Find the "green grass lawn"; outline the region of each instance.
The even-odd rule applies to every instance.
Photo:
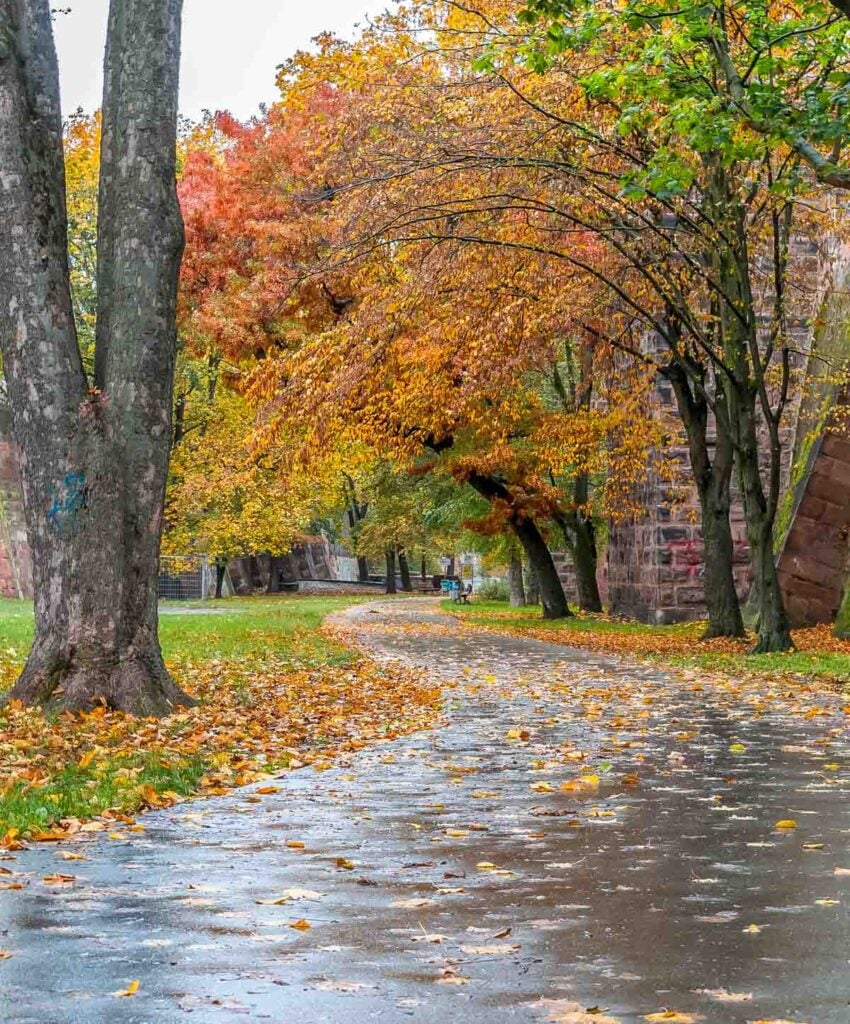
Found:
[[[283,661],[307,665],[340,664],[350,657],[349,651],[316,632],[326,615],[367,599],[354,596],[312,596],[282,595],[274,598],[238,598],[193,602],[163,602],[160,606],[160,634],[165,660],[176,665],[196,661],[256,659]],[[33,633],[33,615],[31,602],[0,598],[0,686],[7,684],[24,661]]]
[[[750,655],[748,651],[754,641],[701,641],[706,624],[698,622],[659,626],[583,613],[568,619],[544,621],[538,608],[511,609],[507,602],[475,601],[466,607],[446,599],[441,605],[445,610],[484,627],[528,632],[566,644],[648,658],[688,668],[699,668],[726,674],[752,672],[769,675],[793,674],[845,685],[850,684],[850,643],[832,637],[828,626],[795,631],[794,636],[799,649],[790,653]]]
[[[54,822],[76,818],[84,820],[111,809],[126,815],[164,795],[164,801],[245,781],[264,764],[284,767],[293,755],[284,748],[303,744],[316,751],[340,732],[332,719],[340,713],[356,715],[357,677],[360,668],[357,654],[318,630],[326,615],[367,599],[354,596],[283,596],[270,598],[238,598],[192,603],[169,602],[161,606],[161,639],[166,660],[184,686],[203,698],[200,707],[153,725],[118,715],[47,718],[34,709],[0,709],[0,842],[16,830],[30,837],[55,826]],[[0,689],[10,686],[23,664],[33,634],[33,612],[31,603],[4,599],[0,601]],[[278,724],[285,730],[291,714],[291,732],[284,741],[272,738]]]

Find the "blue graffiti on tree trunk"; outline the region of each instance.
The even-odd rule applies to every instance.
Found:
[[[78,513],[87,507],[87,487],[85,474],[76,472],[67,474],[55,490],[48,514],[51,521],[59,532],[64,532],[74,527]]]

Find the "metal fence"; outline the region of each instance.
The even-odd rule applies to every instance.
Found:
[[[191,555],[179,556],[169,555],[160,557],[160,570],[158,582],[158,595],[160,599],[173,600],[203,600],[211,597],[214,591],[214,569],[206,555]]]

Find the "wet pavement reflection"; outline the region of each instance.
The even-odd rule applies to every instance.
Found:
[[[467,630],[423,599],[356,607],[344,622],[380,657],[406,658],[447,680],[447,726],[370,748],[323,772],[306,769],[232,794],[149,814],[143,833],[73,845],[87,859],[64,863],[53,848],[35,847],[1,863],[24,888],[0,891],[0,945],[14,954],[0,964],[0,1021],[46,1024],[261,1020],[343,1024],[371,1021],[608,1023],[644,1020],[845,1024],[850,1020],[850,815],[844,701],[791,687],[716,683],[535,641]],[[43,882],[58,871],[78,876],[72,884]],[[114,996],[138,979],[133,996]]]

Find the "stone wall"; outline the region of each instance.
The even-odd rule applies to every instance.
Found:
[[[792,625],[798,627],[833,621],[840,606],[847,577],[848,539],[850,532],[850,439],[828,430],[812,451],[809,471],[800,483],[795,512],[778,563],[780,580]]]
[[[670,383],[659,378],[650,399],[650,414],[668,424],[671,441],[652,457],[645,484],[634,498],[638,511],[630,520],[611,523],[606,557],[610,612],[647,622],[668,623],[704,618],[706,613],[703,596],[703,550],[697,493],[691,476],[686,445]],[[811,374],[809,355],[815,341],[812,322],[838,323],[842,339],[845,333],[847,276],[841,277],[835,287],[830,254],[811,243],[797,238],[792,246],[790,279],[796,282],[790,303],[788,328],[793,343],[792,367],[796,381]],[[799,433],[810,428],[810,411],[798,430],[801,411],[802,389],[793,387],[780,436],[783,444],[782,492],[789,492],[795,451],[799,450]],[[742,600],[749,592],[749,561],[746,529],[740,500],[734,500],[731,513],[736,587]],[[663,342],[649,334],[643,344],[650,355],[664,354]],[[839,261],[846,272],[850,254],[843,252]]]
[[[662,474],[656,467],[650,468],[647,482],[642,490],[639,514],[630,519],[611,523],[606,555],[608,599],[610,614],[632,617],[645,622],[663,624],[704,618],[706,613],[703,592],[704,553],[699,522],[699,510],[695,489],[683,486],[686,468],[686,452],[680,448],[665,450],[666,465]],[[745,526],[740,505],[735,504],[732,516],[735,580],[740,597],[745,599],[749,586],[749,561]]]

